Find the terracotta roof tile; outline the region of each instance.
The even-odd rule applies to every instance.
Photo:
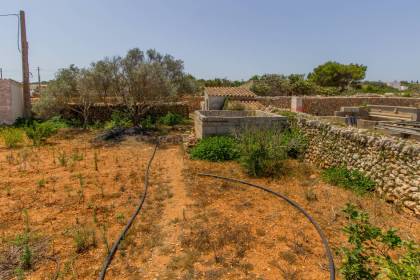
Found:
[[[204,90],[205,94],[207,94],[210,96],[222,96],[241,97],[256,97],[256,95],[251,91],[247,88],[241,87],[206,87]]]

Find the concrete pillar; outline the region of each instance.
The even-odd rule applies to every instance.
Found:
[[[291,111],[294,112],[303,112],[303,97],[297,96],[292,96],[291,103]]]

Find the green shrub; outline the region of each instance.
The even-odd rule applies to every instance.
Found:
[[[67,124],[64,122],[59,118],[53,118],[49,120],[44,122],[34,122],[32,125],[25,128],[26,135],[27,135],[29,139],[31,139],[34,145],[38,146],[44,143],[49,137],[53,135],[61,128],[67,127]]]
[[[147,117],[143,119],[140,123],[142,128],[147,129],[155,129],[156,127],[156,122],[149,114]]]
[[[282,133],[278,129],[263,130],[256,128],[248,128],[238,133],[238,140],[239,144],[238,147],[240,155],[239,161],[246,170],[249,175],[258,177],[265,176],[276,176],[282,173],[283,168],[283,160],[287,158],[287,148],[282,138]]]
[[[106,122],[105,125],[105,129],[110,129],[118,127],[125,128],[127,128],[133,126],[133,122],[132,121],[129,117],[127,113],[119,111],[114,111],[111,116],[111,120]]]
[[[86,251],[91,247],[96,247],[97,244],[95,231],[92,229],[88,228],[85,226],[80,226],[73,234],[73,238],[75,246],[76,253],[81,253]]]
[[[349,222],[343,229],[347,236],[349,245],[341,248],[341,253],[343,257],[342,267],[339,269],[345,280],[387,279],[394,280],[413,280],[420,279],[420,251],[418,245],[411,241],[403,241],[397,234],[397,229],[390,229],[385,231],[380,228],[370,224],[368,214],[358,210],[353,204],[347,204],[345,209],[343,210]]]
[[[325,182],[338,186],[353,190],[354,191],[359,194],[364,194],[368,192],[373,191],[375,187],[375,182],[369,178],[365,176],[360,172],[356,170],[349,170],[344,167],[332,167],[327,169],[323,170],[321,177]]]
[[[283,145],[286,147],[288,157],[296,159],[296,158],[300,158],[304,153],[307,147],[308,143],[308,141],[306,137],[298,128],[293,128],[293,127],[289,129],[288,129],[282,133],[281,137]]]
[[[184,119],[183,116],[180,115],[175,113],[169,112],[166,115],[159,118],[159,123],[170,126],[173,126],[182,123]]]
[[[24,134],[22,130],[17,128],[6,128],[1,131],[1,136],[3,140],[6,147],[9,148],[14,148],[18,146],[19,144],[23,143],[24,139]]]
[[[237,143],[234,138],[226,136],[213,136],[200,140],[198,144],[191,150],[191,156],[193,159],[197,159],[213,161],[223,161],[236,159],[238,156],[238,152],[236,147]]]
[[[30,269],[32,265],[32,252],[28,244],[25,244],[23,248],[23,251],[21,256],[20,261],[21,268],[26,269]]]

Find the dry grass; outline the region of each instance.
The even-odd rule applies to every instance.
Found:
[[[206,171],[254,182],[288,195],[311,213],[325,231],[333,250],[345,243],[345,237],[341,229],[347,223],[340,210],[350,201],[369,213],[374,224],[386,228],[393,227],[400,228],[401,237],[419,241],[420,226],[416,219],[373,196],[360,197],[346,190],[320,183],[318,170],[296,161],[285,162],[285,176],[275,179],[250,179],[236,163],[212,163],[188,160],[181,155],[162,147],[152,168],[149,194],[141,214],[126,237],[108,272],[111,279],[324,279],[328,277],[324,251],[317,234],[303,216],[285,203],[267,194],[238,185],[196,176],[198,172]],[[28,209],[30,220],[30,232],[39,238],[31,239],[30,248],[33,253],[32,268],[24,272],[32,279],[56,279],[57,263],[51,259],[59,260],[59,279],[95,279],[110,247],[134,209],[143,190],[143,174],[153,146],[131,138],[117,145],[93,146],[89,144],[94,135],[90,133],[69,131],[55,136],[47,146],[22,148],[11,150],[0,148],[0,177],[4,179],[0,185],[0,279],[14,275],[22,254],[22,249],[10,242],[27,228],[21,214],[24,209]],[[187,199],[173,191],[173,168],[180,165],[185,171],[179,176]],[[77,232],[82,233],[75,239]],[[157,264],[160,270],[154,270]]]
[[[287,195],[305,208],[318,222],[325,232],[334,252],[347,241],[342,229],[346,222],[341,210],[347,202],[352,202],[371,214],[377,225],[386,228],[394,227],[399,228],[402,236],[408,236],[418,242],[420,227],[416,218],[404,213],[397,213],[392,206],[373,196],[360,197],[349,191],[326,185],[319,180],[319,171],[309,165],[292,160],[285,163],[285,175],[278,179],[259,179],[249,178],[235,162],[211,163],[200,161],[188,161],[185,170],[188,192],[194,202],[190,209],[196,214],[189,219],[184,227],[190,242],[186,242],[186,248],[194,248],[201,256],[195,260],[194,275],[204,275],[208,271],[222,279],[254,279],[250,276],[263,279],[328,279],[328,269],[323,247],[316,232],[311,225],[302,215],[287,204],[260,191],[208,178],[195,176],[200,172],[210,172],[224,176],[238,178],[265,186]],[[218,223],[231,231],[245,225],[248,233],[252,238],[249,248],[235,260],[232,256],[237,257],[234,246],[223,248],[219,250],[211,249],[215,242],[211,234],[224,235],[218,231]],[[339,267],[340,257],[336,255],[335,260]],[[242,269],[244,264],[252,264],[246,268]],[[229,268],[223,271],[219,267]]]

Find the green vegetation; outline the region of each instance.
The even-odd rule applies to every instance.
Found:
[[[149,115],[145,117],[140,123],[142,127],[142,128],[147,129],[155,129],[156,127],[156,121]]]
[[[353,205],[347,204],[345,209],[343,210],[349,222],[343,229],[347,236],[349,245],[340,249],[343,256],[343,262],[340,271],[345,280],[368,280],[379,279],[402,280],[415,280],[420,278],[420,251],[418,245],[411,241],[403,241],[397,234],[397,229],[384,230],[371,224],[367,213],[360,211]]]
[[[298,128],[292,127],[291,128],[286,130],[282,133],[281,138],[283,144],[286,148],[287,153],[288,157],[296,159],[301,157],[304,153],[307,147],[308,143],[308,141],[306,137]]]
[[[236,160],[244,167],[248,174],[259,177],[264,176],[277,176],[282,174],[283,170],[283,161],[288,158],[299,158],[305,151],[307,144],[306,138],[299,130],[294,128],[285,130],[275,129],[261,129],[257,127],[250,127],[238,132],[236,138],[225,136],[215,136],[202,139],[190,152],[192,158],[213,161]]]
[[[213,79],[210,79],[206,80],[202,79],[198,80],[198,83],[206,87],[237,87],[242,85],[246,82],[242,81],[234,80],[229,80],[225,78],[217,78]]]
[[[193,159],[197,159],[213,161],[223,161],[236,159],[239,155],[236,147],[237,143],[233,137],[223,136],[213,136],[200,140],[196,146],[191,150],[191,156]]]
[[[24,142],[24,134],[22,130],[18,128],[5,128],[0,131],[0,134],[6,147],[10,149],[11,148],[15,148]]]
[[[364,81],[360,86],[359,91],[366,93],[378,93],[382,94],[383,93],[398,92],[399,90],[389,86],[385,83],[381,82],[368,81]]]
[[[175,113],[169,112],[166,115],[159,118],[159,123],[169,126],[173,126],[179,124],[181,124],[184,120],[183,116],[180,115]]]
[[[375,182],[358,171],[356,170],[349,170],[344,167],[332,167],[327,169],[323,170],[321,177],[325,182],[338,186],[353,190],[354,191],[359,194],[364,194],[368,192],[373,191],[375,187]]]
[[[305,80],[305,75],[298,74],[294,74],[287,76],[279,74],[264,74],[266,75],[252,77],[251,79],[253,83],[250,89],[254,92],[259,95],[266,96],[279,96],[286,95],[284,96],[297,95],[309,95],[322,94],[321,91],[322,89],[314,83],[306,79]]]
[[[130,119],[136,126],[148,108],[147,104],[169,100],[179,94],[195,90],[195,86],[191,84],[194,80],[183,72],[183,61],[166,54],[162,54],[153,49],[145,51],[135,48],[128,51],[126,55],[103,59],[92,63],[88,68],[79,68],[73,65],[58,71],[54,80],[50,81],[46,91],[40,95],[40,100],[32,107],[39,117],[48,118],[66,108],[78,114],[82,119],[82,124],[85,128],[91,120],[90,108],[95,104],[100,102],[104,104],[115,103],[122,103],[125,107]]]
[[[348,65],[339,63],[337,62],[329,61],[321,65],[320,65],[313,70],[313,72],[308,75],[308,79],[320,86],[327,87],[335,87],[339,88],[340,92],[344,92],[347,89],[354,83],[360,81],[364,79],[366,75],[367,66],[356,64],[348,64]]]
[[[240,155],[239,160],[240,164],[246,169],[248,174],[259,177],[264,176],[274,176],[278,175],[282,172],[283,162],[287,157],[287,148],[282,140],[282,133],[275,130],[260,130],[257,128],[250,128],[241,132],[238,137],[239,141],[238,147]]]
[[[111,120],[106,122],[104,127],[107,129],[110,129],[118,127],[123,128],[127,128],[132,126],[133,124],[127,113],[119,111],[114,111],[111,116]]]
[[[38,146],[44,143],[47,139],[53,135],[61,128],[67,127],[67,124],[64,122],[59,118],[53,118],[49,120],[44,122],[40,122],[34,121],[32,125],[25,127],[24,129],[29,139],[31,139],[33,143],[33,145]]]
[[[80,226],[74,231],[73,236],[73,238],[75,246],[76,253],[82,253],[86,251],[91,247],[96,247],[97,244],[95,231],[85,226]]]

